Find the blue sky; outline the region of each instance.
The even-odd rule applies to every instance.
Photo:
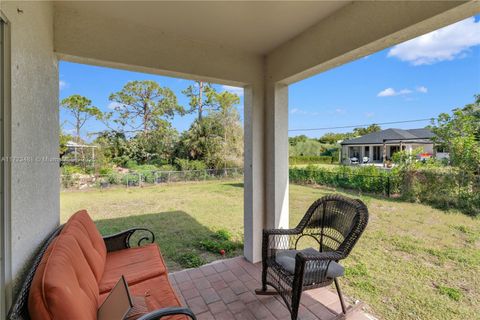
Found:
[[[289,89],[289,129],[319,128],[417,119],[434,117],[443,112],[449,112],[453,108],[462,106],[473,101],[473,95],[480,92],[480,16],[476,16],[447,27],[352,62],[291,85]],[[188,99],[180,92],[194,82],[187,80],[153,75],[71,63],[60,62],[60,99],[73,94],[81,94],[92,100],[94,105],[105,111],[110,111],[108,96],[113,92],[119,91],[126,82],[133,80],[156,80],[162,86],[170,87],[177,95],[180,104],[188,108]],[[175,117],[172,123],[180,131],[187,130],[195,115],[189,115],[182,117]],[[317,138],[328,131],[339,132],[351,131],[351,129],[336,129],[332,130],[290,132],[290,136],[302,134]],[[104,128],[102,124],[92,120],[86,124],[82,132],[83,137],[88,132],[100,131]],[[383,127],[411,128],[427,126],[427,122],[422,122],[391,125]],[[68,124],[69,114],[61,110],[61,123],[65,132],[71,132],[72,126]],[[242,98],[243,90],[215,84],[218,90],[228,90],[238,93]],[[243,115],[243,99],[238,106],[241,115]]]

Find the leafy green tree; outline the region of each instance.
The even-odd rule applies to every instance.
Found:
[[[371,124],[370,126],[363,128],[354,128],[353,133],[354,136],[362,136],[371,133],[381,131],[381,127],[379,125],[375,124]]]
[[[294,146],[289,149],[290,156],[319,156],[324,150],[322,144],[316,140],[312,139],[306,139],[308,140],[301,142],[299,142]]]
[[[298,144],[300,142],[304,142],[308,140],[309,138],[305,135],[298,135],[300,136],[289,137],[289,144],[290,146],[294,146]]]
[[[99,152],[103,152],[103,156],[108,162],[112,162],[118,165],[124,165],[130,158],[130,146],[124,133],[112,130],[108,130],[100,133],[97,137],[94,142],[95,144],[99,145]]]
[[[452,165],[457,166],[465,170],[476,173],[480,172],[480,95],[475,95],[475,101],[462,108],[457,108],[452,110],[452,114],[444,113],[440,114],[437,119],[432,120],[432,129],[436,136],[435,140],[437,145],[444,146],[449,152],[450,160]]]
[[[83,127],[88,120],[92,118],[99,120],[103,119],[103,114],[101,110],[94,106],[92,106],[92,102],[87,98],[81,95],[75,94],[63,99],[60,104],[61,107],[70,112],[73,117],[73,121],[66,121],[76,128],[75,129],[76,139],[79,143],[81,139],[80,132]]]
[[[140,131],[146,132],[167,126],[170,120],[177,114],[184,115],[185,111],[183,107],[178,104],[176,96],[172,90],[166,87],[161,87],[157,82],[150,80],[142,81],[131,81],[124,85],[121,91],[110,95],[109,100],[116,103],[114,111],[107,116],[123,128],[127,127],[131,128],[133,132]]]
[[[322,143],[336,145],[338,142],[339,141],[345,140],[350,138],[354,136],[353,135],[352,133],[338,133],[328,132],[318,139],[319,142]]]
[[[182,134],[181,141],[178,150],[177,155],[193,160],[199,160],[203,161],[211,168],[225,168],[230,165],[241,166],[243,155],[243,130],[240,121],[239,115],[235,107],[239,102],[239,97],[229,92],[223,92],[219,93],[213,90],[210,102],[209,112],[200,119],[197,118],[188,130]]]
[[[216,168],[221,161],[218,156],[221,151],[221,136],[218,135],[221,129],[218,122],[210,116],[207,116],[200,121],[197,119],[193,122],[189,129],[182,134],[177,151],[177,157],[203,161],[211,168]]]
[[[196,81],[195,84],[188,87],[181,92],[184,94],[190,99],[189,106],[190,104],[190,110],[188,110],[188,113],[197,112],[197,120],[202,121],[204,111],[206,111],[212,107],[214,99],[216,92],[210,83],[206,83],[201,81]]]
[[[213,103],[217,110],[211,115],[220,123],[222,140],[221,149],[221,159],[224,169],[231,164],[238,163],[239,159],[241,159],[243,155],[243,130],[240,121],[240,117],[236,108],[235,107],[240,101],[238,95],[225,91],[214,94]]]

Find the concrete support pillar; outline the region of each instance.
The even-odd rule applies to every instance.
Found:
[[[266,226],[269,228],[289,228],[289,198],[288,153],[288,85],[267,83],[265,90],[265,108],[266,106],[265,118],[266,138],[265,136],[266,158],[265,168],[266,172]]]
[[[264,89],[263,82],[251,85],[244,87],[244,190],[244,255],[250,262],[257,262],[261,260],[262,231],[265,225],[265,169],[264,165],[265,159],[264,136]]]

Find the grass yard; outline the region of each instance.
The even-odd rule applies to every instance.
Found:
[[[347,295],[366,302],[370,307],[372,313],[384,319],[480,319],[480,220],[457,213],[445,212],[423,205],[371,197],[361,197],[370,210],[370,220],[366,231],[348,259],[344,261],[347,276],[340,280]],[[65,221],[75,210],[87,208],[104,235],[134,226],[146,226],[154,231],[170,269],[175,270],[221,258],[217,252],[219,247],[228,248],[227,256],[240,255],[243,227],[243,185],[238,182],[209,182],[176,184],[143,188],[77,191],[62,192],[61,197],[61,220]],[[292,227],[299,221],[310,204],[316,199],[333,191],[332,189],[290,185],[290,219]]]

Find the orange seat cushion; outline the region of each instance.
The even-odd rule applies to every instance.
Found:
[[[76,239],[69,235],[59,235],[50,245],[47,249],[36,271],[30,288],[28,304],[30,316],[32,320],[73,319],[80,320],[96,320],[97,314],[99,293],[97,281]]]
[[[156,244],[151,244],[140,247],[132,248],[110,252],[107,255],[103,276],[99,283],[100,294],[111,290],[121,276],[124,275],[129,285],[132,285],[145,280],[167,273],[165,263]]]
[[[146,304],[149,312],[159,309],[170,307],[181,307],[182,305],[179,298],[177,296],[168,279],[168,274],[163,274],[147,280],[146,280],[130,286],[129,289],[132,296],[145,297]],[[161,320],[184,320],[191,319],[183,315],[177,315],[163,318]],[[99,300],[99,306],[105,300],[109,293],[107,292],[100,295]]]
[[[88,214],[86,210],[81,210],[72,215],[63,228],[61,234],[67,234],[73,236],[77,240],[84,255],[97,280],[100,281],[104,272],[107,253],[105,243],[95,224]]]

